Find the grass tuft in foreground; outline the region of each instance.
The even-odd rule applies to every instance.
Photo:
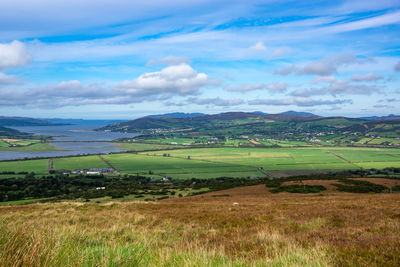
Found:
[[[6,209],[0,225],[0,262],[15,266],[204,266],[280,266],[284,265],[317,266],[328,266],[330,261],[325,248],[317,246],[307,248],[269,228],[261,228],[249,236],[243,236],[240,229],[220,229],[213,226],[194,223],[183,224],[169,219],[162,220],[154,216],[143,215],[136,211],[135,204],[118,204],[104,205],[82,204],[42,204]],[[216,242],[220,235],[229,230],[229,240]]]

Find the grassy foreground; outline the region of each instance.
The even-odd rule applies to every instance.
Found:
[[[396,266],[400,261],[400,194],[369,194],[365,195],[342,193],[303,195],[283,193],[272,195],[264,185],[259,185],[216,192],[198,196],[145,203],[141,202],[97,204],[65,203],[34,204],[22,206],[0,207],[0,264],[12,266],[384,266]]]

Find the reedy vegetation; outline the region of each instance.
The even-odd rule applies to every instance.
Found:
[[[173,199],[151,203],[135,202],[127,203],[87,204],[69,202],[26,205],[0,208],[0,262],[6,266],[226,266],[287,266],[394,265],[400,261],[400,219],[399,196],[395,194],[360,195],[345,193],[333,193],[326,195],[271,194],[264,185],[220,191],[221,197],[214,197],[216,192],[187,198]],[[236,201],[241,204],[233,206]]]
[[[0,228],[2,253],[0,251],[0,261],[7,266],[191,266],[277,266],[297,264],[306,266],[329,266],[329,259],[325,248],[319,246],[304,248],[292,240],[267,227],[261,227],[251,236],[243,236],[241,229],[221,229],[215,228],[211,225],[200,225],[196,222],[187,224],[178,223],[171,219],[162,219],[149,215],[143,215],[136,211],[135,204],[119,204],[103,205],[66,203],[60,204],[39,204],[14,208],[12,212],[3,217]],[[230,240],[225,243],[214,242],[220,234],[224,234],[229,231]],[[226,253],[227,248],[231,249],[239,257],[233,257]],[[256,247],[256,253],[251,251]],[[16,217],[16,211],[20,216]],[[263,255],[258,252],[264,251]]]

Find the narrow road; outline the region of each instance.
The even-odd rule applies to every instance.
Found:
[[[98,155],[101,160],[108,166],[112,169],[113,169],[114,172],[119,172],[119,170],[115,167],[108,161],[104,158],[103,159],[102,155]]]

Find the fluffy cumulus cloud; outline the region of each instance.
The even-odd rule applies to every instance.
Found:
[[[266,83],[246,84],[241,85],[237,86],[229,86],[225,88],[229,91],[236,92],[245,92],[257,90],[268,90],[269,92],[276,93],[282,92],[286,91],[287,87],[287,83],[285,82],[277,82],[275,83],[270,83],[266,84]]]
[[[131,81],[125,81],[117,85],[117,89],[133,97],[153,96],[155,95],[159,96],[178,95],[182,96],[189,95],[193,95],[198,93],[199,88],[212,84],[206,73],[199,73],[187,64],[180,64],[167,67],[158,72],[147,73],[143,74],[136,79]]]
[[[372,58],[357,58],[356,56],[349,54],[339,54],[341,55],[329,56],[317,61],[312,61],[305,64],[301,66],[293,64],[276,70],[274,74],[285,75],[293,74],[300,75],[318,75],[325,76],[330,75],[336,73],[339,67],[352,64],[361,64],[372,61]]]
[[[22,42],[18,41],[14,41],[10,43],[0,43],[0,70],[8,68],[11,68],[25,65],[29,62],[31,58],[26,47]]]
[[[0,71],[10,68],[26,65],[30,60],[31,58],[25,45],[21,42],[17,41],[14,41],[10,43],[0,43]],[[0,72],[0,86],[10,85],[18,83],[17,77],[13,75],[8,75],[2,72]]]
[[[352,101],[350,100],[341,100],[337,99],[333,100],[321,100],[323,99],[316,100],[311,98],[305,97],[292,97],[294,98],[272,99],[258,99],[249,101],[249,105],[267,105],[276,106],[290,106],[309,107],[313,106],[330,105],[344,104],[348,103],[352,103]]]
[[[62,82],[54,85],[25,89],[5,89],[0,91],[0,105],[17,105],[31,107],[75,106],[93,104],[122,104],[135,103],[144,101],[165,100],[177,95],[182,96],[196,95],[201,87],[209,85],[213,83],[205,73],[199,73],[190,66],[186,64],[180,64],[167,67],[158,72],[145,73],[133,80],[120,82],[113,86],[107,88],[100,84],[83,85],[80,81],[75,80]]]

